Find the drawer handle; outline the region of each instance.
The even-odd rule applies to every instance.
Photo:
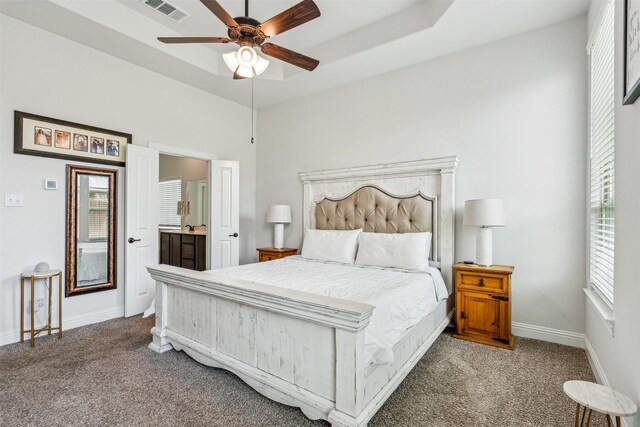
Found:
[[[494,299],[504,301],[508,301],[508,297],[504,296],[491,295],[493,296],[490,296]]]
[[[485,285],[484,280],[483,282],[483,278],[480,278],[478,285],[480,287],[484,287]]]

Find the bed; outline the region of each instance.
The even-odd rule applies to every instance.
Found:
[[[371,418],[420,359],[450,321],[453,311],[451,292],[454,234],[454,180],[458,159],[451,157],[400,163],[302,173],[304,229],[343,230],[361,228],[370,233],[391,233],[432,232],[429,266],[433,267],[423,274],[322,262],[295,257],[258,264],[205,272],[198,272],[165,265],[147,267],[156,282],[156,317],[150,348],[155,351],[182,350],[198,362],[233,372],[260,393],[276,401],[300,408],[308,418],[328,420],[333,426],[365,426]],[[422,298],[411,298],[424,289],[429,289]]]

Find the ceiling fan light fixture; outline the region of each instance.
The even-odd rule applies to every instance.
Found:
[[[241,46],[237,52],[237,59],[241,66],[246,67],[253,67],[257,61],[257,54],[254,49],[248,46]]]
[[[241,77],[246,78],[251,78],[256,76],[257,75],[254,71],[252,67],[248,67],[240,66],[233,71],[236,73]]]
[[[260,75],[265,71],[269,64],[269,61],[257,55],[257,60],[253,67],[254,70],[256,75]]]
[[[232,52],[223,54],[223,58],[228,68],[233,72],[240,66],[240,64],[237,57],[237,51]]]
[[[223,54],[223,58],[228,68],[233,72],[244,78],[251,78],[259,75],[263,73],[269,65],[270,62],[261,57],[250,47],[244,46],[237,51]],[[248,62],[241,59],[241,58],[244,53],[243,49],[248,49],[251,51],[246,55],[253,55],[255,58]]]

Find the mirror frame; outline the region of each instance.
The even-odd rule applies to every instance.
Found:
[[[67,192],[66,209],[67,213],[66,234],[66,297],[80,295],[95,292],[117,289],[116,254],[116,246],[117,238],[116,225],[117,221],[116,196],[117,170],[109,169],[102,169],[73,165],[67,165]],[[107,255],[107,282],[100,284],[80,287],[76,286],[76,259],[77,248],[76,244],[77,234],[77,180],[79,175],[98,175],[107,177],[109,181],[109,193]]]

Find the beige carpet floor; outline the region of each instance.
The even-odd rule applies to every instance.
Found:
[[[229,372],[200,365],[182,352],[170,351],[159,355],[148,349],[152,321],[136,317],[114,320],[65,332],[62,341],[51,335],[37,339],[35,348],[31,349],[27,342],[0,347],[0,426],[327,426],[324,421],[309,421],[299,409],[285,406],[266,399]],[[447,330],[437,341],[371,421],[369,426],[573,426],[575,406],[562,392],[562,382],[571,379],[594,380],[583,350],[529,339],[518,338],[514,352],[454,339]],[[592,425],[605,425],[605,417],[594,413]]]

